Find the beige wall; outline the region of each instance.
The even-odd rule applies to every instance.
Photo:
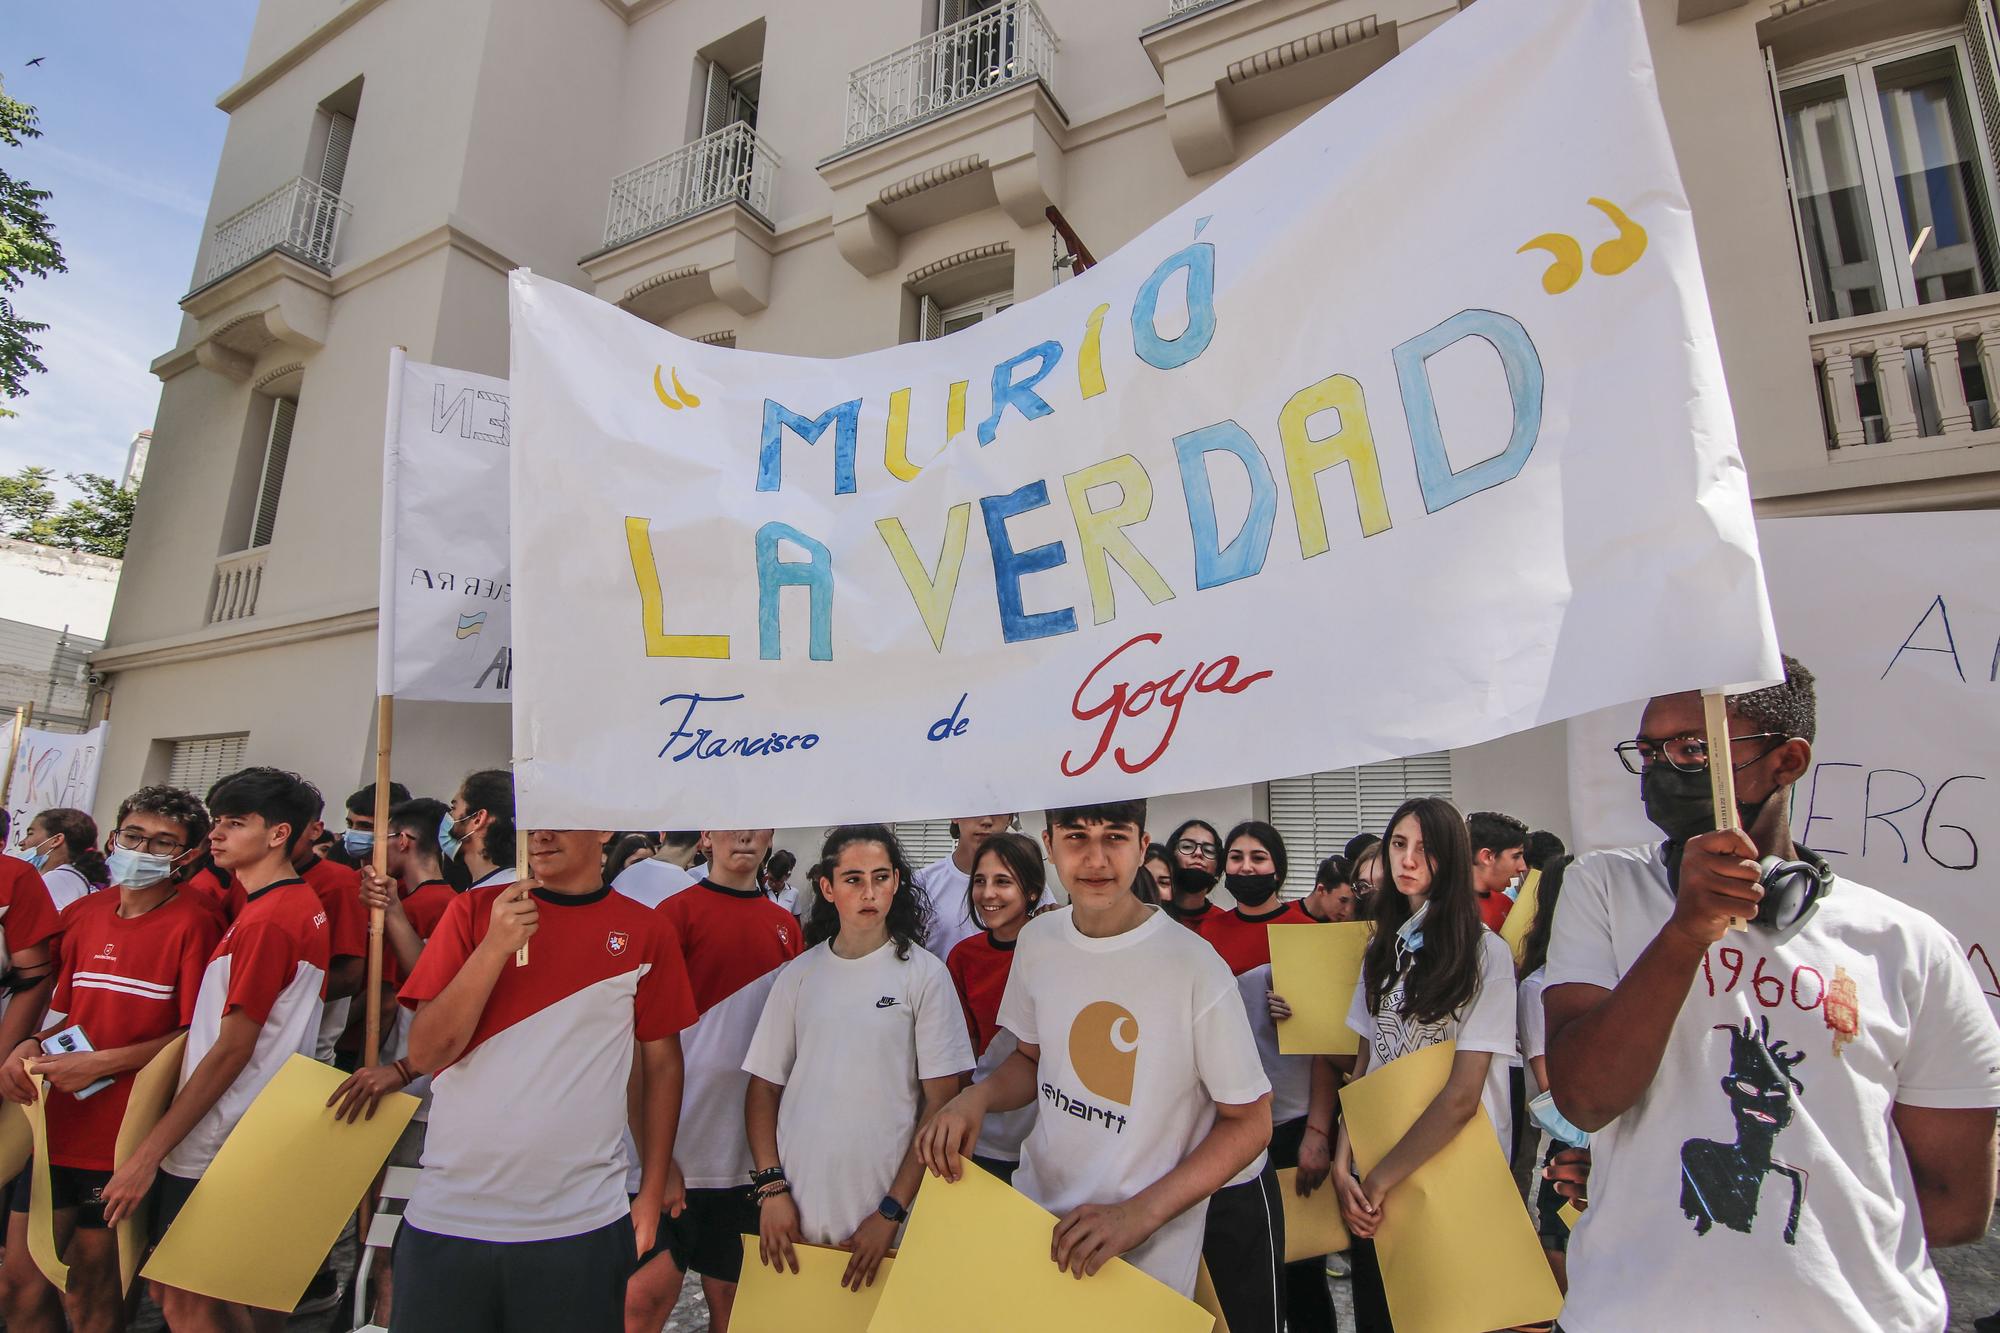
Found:
[[[840,255],[831,224],[834,195],[818,164],[840,151],[848,73],[920,37],[928,0],[771,0],[760,9],[732,0],[273,0],[261,7],[242,82],[223,98],[232,115],[211,209],[212,225],[303,169],[315,106],[358,75],[366,78],[345,192],[355,208],[338,255],[324,347],[264,349],[247,383],[169,355],[152,461],[112,632],[116,723],[104,783],[108,802],[143,776],[153,739],[249,729],[252,758],[300,765],[337,797],[365,775],[372,735],[369,698],[385,349],[494,374],[507,373],[505,268],[516,263],[591,288],[578,262],[600,250],[610,179],[689,140],[698,54],[761,16],[765,24],[760,134],[784,159],[775,184],[769,307],[748,312],[702,298],[660,321],[688,337],[733,330],[743,348],[830,357],[894,343],[910,330],[906,275],[927,263],[996,241],[1010,245],[1017,300],[1051,284],[1049,228],[1019,225],[990,202],[909,232],[886,271],[866,277]],[[2000,446],[1835,463],[1824,448],[1800,281],[1761,51],[1773,11],[1760,0],[1696,22],[1679,22],[1683,0],[1643,0],[1671,135],[1681,159],[1745,458],[1767,509],[1990,503],[2000,492]],[[1052,176],[1067,217],[1100,256],[1230,169],[1184,170],[1142,31],[1166,19],[1166,0],[1040,0],[1063,44],[1054,97],[1069,116]],[[232,630],[202,623],[259,376],[301,361],[300,416],[258,616]],[[1455,791],[1465,808],[1501,808],[1568,832],[1563,730],[1557,725],[1456,752]],[[499,710],[405,708],[398,776],[442,793],[468,768],[505,759],[505,723]],[[1283,36],[1372,16],[1396,21],[1405,51],[1457,10],[1451,0],[1233,0],[1222,19]],[[1222,826],[1262,809],[1261,792],[1244,788],[1156,801],[1159,831],[1195,812]],[[1313,102],[1236,123],[1238,162],[1317,108]],[[1819,13],[1860,8],[1881,19],[1881,0],[1826,0]],[[921,130],[949,153],[949,116]],[[185,319],[181,353],[213,331]],[[808,854],[817,831],[797,830],[785,841]],[[272,626],[308,641],[269,647]],[[188,650],[201,660],[148,665]]]

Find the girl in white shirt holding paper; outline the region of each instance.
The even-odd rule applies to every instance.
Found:
[[[786,965],[774,982],[743,1064],[750,1078],[745,1123],[755,1167],[752,1183],[760,1215],[760,1259],[773,1268],[798,1272],[795,1244],[840,1245],[851,1251],[842,1284],[856,1291],[871,1283],[916,1194],[922,1170],[913,1148],[917,1127],[957,1093],[960,1076],[975,1066],[961,1005],[944,964],[919,946],[926,933],[927,908],[892,830],[878,824],[836,827],[825,841],[806,929],[815,946]]]
[[[1404,802],[1390,822],[1383,852],[1383,884],[1375,896],[1375,925],[1347,1022],[1362,1038],[1354,1078],[1397,1058],[1446,1040],[1457,1042],[1452,1070],[1444,1088],[1365,1179],[1356,1177],[1348,1127],[1341,1124],[1331,1169],[1344,1219],[1357,1241],[1372,1237],[1382,1220],[1386,1197],[1485,1109],[1504,1153],[1510,1134],[1507,1069],[1517,1041],[1513,960],[1507,944],[1481,924],[1471,880],[1472,853],[1465,821],[1453,804],[1430,796]],[[1371,1246],[1357,1244],[1352,1260],[1356,1327],[1364,1332],[1391,1327]]]

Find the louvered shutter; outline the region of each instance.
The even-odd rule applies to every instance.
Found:
[[[174,741],[166,784],[203,797],[215,782],[241,769],[247,743],[247,732],[230,735]]]
[[[1970,0],[1964,24],[1968,61],[1986,147],[1991,178],[2000,181],[2000,18],[1996,18],[1995,0]],[[2000,266],[2000,224],[1993,215],[2000,199],[1989,192],[1988,206],[1978,211],[1985,254],[1996,266]]]
[[[1795,244],[1795,251],[1809,323],[1818,321],[1816,300],[1808,266],[1796,189],[1796,178],[1773,55],[1767,46],[1762,52],[1767,76],[1767,85],[1778,142],[1789,216]]]
[[[329,111],[325,146],[318,174],[318,182],[323,188],[336,195],[342,192],[350,147],[355,124],[353,118],[341,113]]]
[[[290,399],[278,399],[274,401],[271,425],[260,478],[250,547],[268,546],[272,538],[292,436],[297,404]]]
[[[955,844],[950,833],[950,820],[904,822],[894,825],[894,831],[912,868],[918,870],[951,854]]]
[[[705,135],[726,127],[733,120],[733,111],[729,73],[717,62],[709,61],[704,63],[706,78],[701,133]]]
[[[938,302],[928,294],[920,296],[919,341],[935,340],[943,335],[943,311]]]
[[[1268,784],[1268,818],[1284,839],[1290,864],[1285,893],[1294,897],[1309,891],[1319,861],[1339,851],[1356,832],[1382,833],[1398,807],[1410,797],[1432,795],[1451,797],[1450,753],[1441,752],[1277,780]]]

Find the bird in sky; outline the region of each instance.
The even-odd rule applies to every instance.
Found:
[[[36,57],[26,62],[28,67],[39,66],[45,59],[45,57]]]

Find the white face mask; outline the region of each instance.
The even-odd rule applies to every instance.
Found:
[[[173,857],[118,847],[114,847],[107,860],[110,883],[121,887],[139,889],[150,887],[168,876],[173,870]]]

